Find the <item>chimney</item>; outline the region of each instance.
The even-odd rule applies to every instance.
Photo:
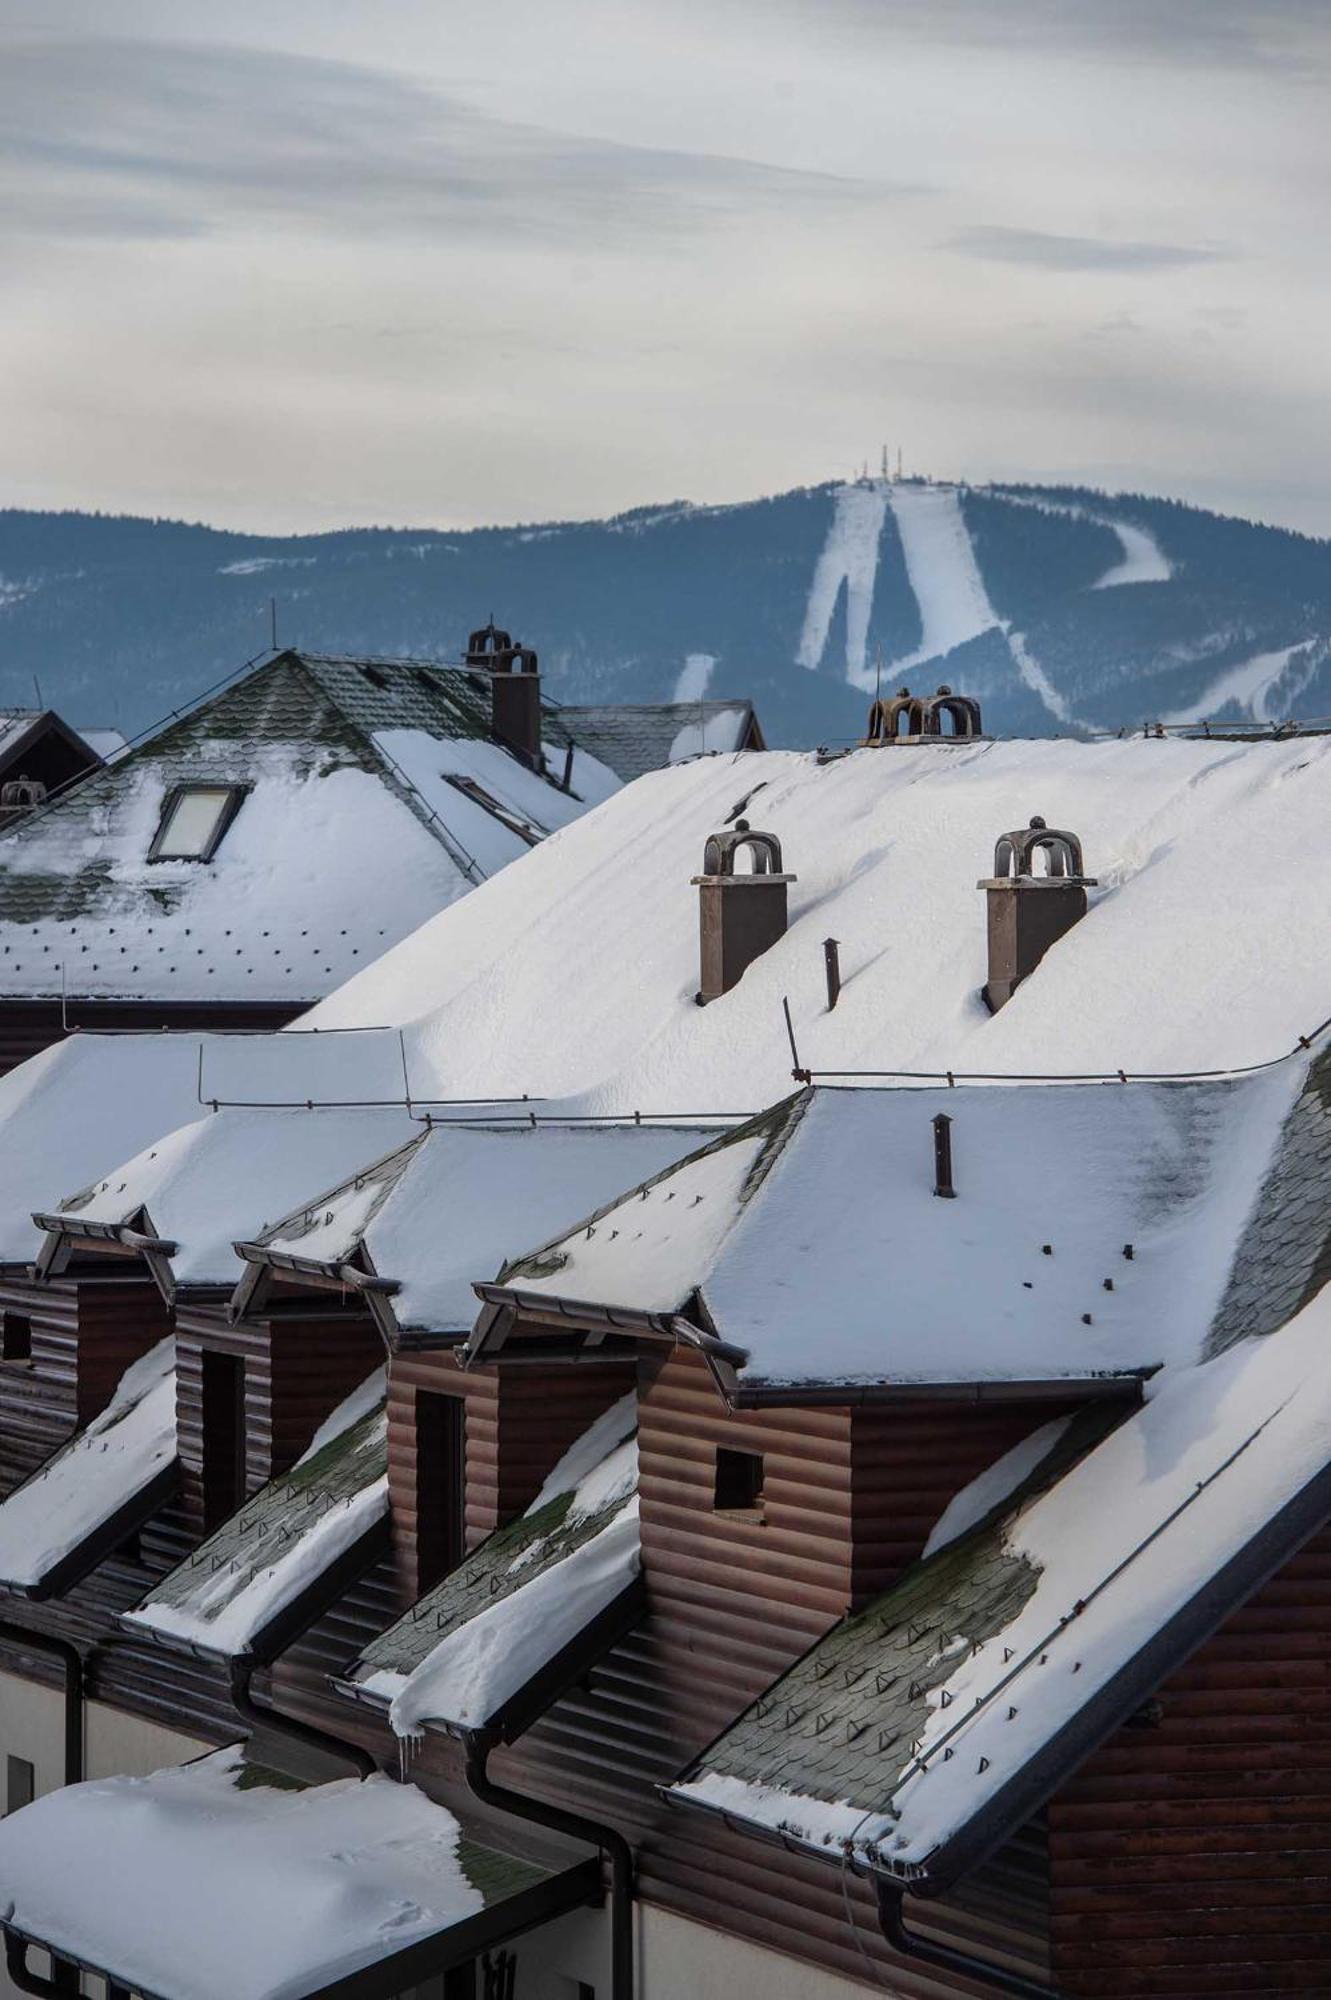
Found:
[[[1004,834],[996,844],[993,877],[977,883],[987,894],[988,944],[988,978],[982,994],[991,1012],[996,1013],[1039,964],[1048,950],[1087,912],[1086,888],[1097,883],[1084,875],[1081,843],[1075,834],[1049,829],[1038,815],[1023,829]],[[1032,864],[1036,851],[1046,852],[1048,874],[1035,876]]]
[[[702,1006],[735,987],[749,965],[784,935],[787,927],[787,884],[797,878],[783,873],[780,841],[771,834],[751,831],[748,821],[740,818],[732,828],[710,836],[705,845],[702,874],[691,879],[700,889],[700,944],[701,984],[695,1000]],[[752,856],[752,872],[736,873],[736,855],[746,848]]]
[[[0,785],[0,828],[8,825],[31,811],[44,802],[47,796],[47,787],[43,782],[22,776]]]
[[[491,726],[494,737],[534,770],[542,770],[540,678],[537,655],[533,649],[514,644],[509,633],[496,627],[492,619],[487,626],[470,634],[464,663],[470,668],[489,673],[491,692]]]
[[[956,694],[944,683],[933,696],[912,696],[904,685],[894,698],[876,700],[871,707],[863,747],[974,739],[983,733],[979,702],[972,698]]]

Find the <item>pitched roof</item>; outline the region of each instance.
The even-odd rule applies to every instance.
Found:
[[[11,829],[0,842],[0,993],[101,998],[299,1002],[322,993],[582,810],[586,802],[536,774],[491,738],[487,692],[468,671],[410,662],[374,662],[288,652],[276,656]],[[195,784],[239,788],[241,801],[211,860],[150,858],[175,788]],[[596,801],[615,782],[584,760]]]
[[[122,1616],[127,1628],[228,1658],[249,1653],[268,1658],[313,1619],[301,1612],[302,1603],[321,1598],[348,1563],[365,1563],[367,1548],[387,1519],[387,1431],[384,1404],[384,1373],[382,1369],[332,1413],[292,1470],[267,1485],[155,1586],[140,1604]]]
[[[707,1330],[750,1355],[742,1384],[1047,1382],[1129,1374],[1198,1355],[1226,1283],[1229,1251],[1254,1203],[1306,1065],[1302,1060],[1244,1079],[1183,1084],[807,1089],[707,1146],[506,1268],[499,1282],[528,1304],[565,1302],[669,1317],[696,1301]],[[955,1200],[935,1197],[934,1118],[949,1121]]]
[[[571,738],[627,783],[645,774],[702,754],[729,753],[764,746],[751,701],[713,701],[648,704],[562,705],[557,717]]]
[[[1331,1058],[1322,1053],[1310,1066],[1239,1246],[1201,1355],[1169,1362],[1141,1407],[1097,1443],[1092,1418],[1045,1438],[1041,1461],[994,1469],[950,1507],[924,1560],[864,1611],[835,1628],[733,1724],[676,1785],[674,1796],[740,1823],[941,1891],[1028,1815],[1201,1641],[1331,1516],[1331,1289],[1326,1288],[1325,1208],[1331,1189],[1331,1116],[1326,1101]],[[1227,1263],[1233,1229],[1216,1232],[1216,1257]]]
[[[311,1175],[301,1192],[308,1204],[265,1230],[245,1250],[254,1267],[285,1264],[335,1275],[354,1264],[393,1284],[391,1312],[398,1331],[453,1334],[469,1331],[477,1310],[472,1281],[493,1276],[526,1236],[561,1228],[635,1180],[678,1159],[705,1135],[702,1126],[561,1125],[556,1122],[496,1126],[479,1122],[431,1126],[377,1162],[361,1154],[355,1175],[328,1194],[318,1194]]]
[[[587,1901],[600,1877],[595,1862],[552,1869],[514,1858],[476,1840],[452,1813],[414,1786],[379,1775],[306,1787],[247,1763],[236,1746],[143,1777],[109,1776],[50,1793],[0,1823],[0,1923],[148,2000],[334,2000],[399,1994],[519,1932]]]
[[[637,1504],[636,1395],[629,1395],[606,1411],[570,1449],[522,1517],[493,1533],[401,1620],[369,1645],[347,1681],[349,1691],[388,1703],[389,1722],[401,1736],[414,1736],[429,1722],[466,1730],[495,1728],[511,1737],[532,1718],[523,1701],[537,1683],[559,1678],[559,1662],[605,1646],[605,1620],[622,1617],[640,1568]],[[548,1689],[532,1705],[544,1708],[551,1697]]]
[[[832,764],[792,752],[706,758],[647,776],[419,931],[320,1005],[316,1022],[407,1022],[413,1072],[433,1076],[432,1090],[577,1097],[581,1111],[753,1111],[789,1090],[791,1062],[781,1003],[789,998],[800,1063],[814,1070],[1099,1074],[1220,1069],[1280,1055],[1325,1016],[1331,1003],[1319,940],[1331,924],[1331,877],[1308,865],[1331,807],[1331,738],[1240,744],[1197,741],[1018,741],[860,750]],[[1096,889],[1089,912],[995,1017],[979,998],[986,975],[985,900],[976,883],[992,872],[995,840],[1036,813],[1081,835]],[[791,884],[789,930],[722,999],[698,1009],[698,870],[706,837],[741,813],[781,839]],[[838,939],[843,988],[828,1011],[823,943]]]
[[[0,1263],[25,1263],[35,1256],[41,1239],[32,1219],[33,1208],[53,1207],[70,1191],[105,1174],[126,1153],[197,1114],[200,1051],[206,1051],[214,1068],[238,1045],[252,1046],[256,1038],[183,1033],[176,1034],[74,1035],[49,1047],[0,1078]]]
[[[165,1499],[176,1469],[174,1342],[167,1338],[125,1371],[106,1408],[81,1433],[58,1449],[40,1469],[0,1501],[0,1583],[26,1595],[43,1596],[61,1593],[142,1523]]]
[[[44,1261],[60,1239],[92,1234],[151,1238],[161,1264],[160,1277],[169,1292],[180,1286],[233,1286],[240,1273],[233,1245],[238,1236],[256,1233],[326,1174],[355,1168],[420,1130],[405,1108],[322,1108],[225,1109],[209,1112],[163,1136],[83,1190],[68,1194],[55,1210],[38,1215],[50,1235]],[[293,1052],[308,1038],[291,1037]]]

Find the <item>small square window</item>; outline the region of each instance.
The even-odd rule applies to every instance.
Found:
[[[35,1795],[35,1767],[30,1761],[10,1755],[7,1760],[6,1813],[12,1813],[33,1802]]]
[[[149,861],[184,859],[210,861],[243,801],[244,788],[240,786],[206,785],[183,785],[173,789],[167,796],[158,829],[149,852]]]
[[[31,1358],[32,1346],[32,1333],[30,1318],[7,1310],[0,1311],[0,1361],[26,1361]]]
[[[761,1510],[764,1490],[763,1460],[761,1455],[718,1447],[716,1454],[715,1492],[714,1505],[717,1510],[757,1512]]]

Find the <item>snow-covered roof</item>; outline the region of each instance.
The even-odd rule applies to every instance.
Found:
[[[707,700],[646,704],[563,705],[558,718],[580,748],[584,747],[626,783],[647,773],[701,754],[730,753],[762,746],[752,703],[747,701]]]
[[[365,1546],[387,1517],[387,1439],[382,1369],[336,1409],[289,1472],[268,1484],[150,1591],[142,1603],[123,1616],[127,1627],[228,1657],[257,1652],[265,1657],[292,1635],[288,1626],[302,1600],[319,1591],[331,1570]]]
[[[155,1140],[135,1156],[40,1217],[55,1237],[130,1231],[164,1245],[160,1275],[168,1287],[235,1285],[240,1269],[233,1245],[238,1237],[255,1235],[330,1173],[347,1172],[399,1145],[421,1129],[404,1108],[319,1108],[225,1108],[203,1115]],[[354,1064],[353,1051],[337,1051]]]
[[[0,1583],[25,1594],[44,1595],[60,1592],[94,1565],[99,1553],[125,1538],[164,1497],[176,1467],[174,1342],[167,1338],[125,1371],[107,1406],[79,1435],[58,1449],[42,1467],[0,1502]]]
[[[1257,1195],[1307,1063],[1293,1061],[1250,1078],[1210,1083],[805,1090],[656,1177],[505,1270],[500,1283],[526,1302],[570,1302],[664,1316],[682,1312],[696,1295],[708,1331],[750,1355],[743,1384],[1037,1382],[1132,1373],[1199,1353],[1224,1289],[1233,1246]],[[934,1117],[949,1117],[954,1200],[935,1196]]]
[[[255,1264],[288,1261],[334,1274],[353,1262],[397,1286],[388,1304],[398,1331],[465,1333],[476,1318],[475,1279],[492,1277],[523,1244],[559,1230],[629,1185],[681,1158],[706,1136],[700,1126],[568,1125],[538,1123],[503,1127],[480,1125],[433,1125],[373,1165],[361,1154],[354,1177],[327,1195],[316,1195],[309,1179],[301,1189],[309,1205],[277,1222],[246,1249]]]
[[[380,1776],[303,1788],[244,1763],[240,1749],[232,1747],[146,1777],[113,1776],[51,1792],[0,1822],[0,1923],[149,2000],[305,2000],[371,1965],[384,1971],[383,1993],[404,1992],[450,1964],[461,1963],[532,1921],[537,1900],[555,1915],[564,1884],[569,1908],[587,1896],[588,1869],[581,1865],[556,1874],[477,1843],[448,1809],[431,1802],[417,1787]]]
[[[728,1729],[677,1787],[674,1795],[757,1828],[944,1888],[1017,1824],[1249,1594],[1331,1516],[1331,1288],[1325,1285],[1326,1212],[1331,1193],[1331,1052],[1309,1062],[1245,1223],[1232,1218],[1213,1243],[1227,1276],[1199,1353],[1191,1339],[1147,1386],[1145,1404],[1103,1436],[1112,1413],[1090,1413],[1028,1441],[954,1499],[932,1534],[924,1558],[888,1593],[839,1626]]]
[[[35,1055],[0,1079],[0,1263],[25,1263],[35,1256],[40,1239],[32,1219],[34,1209],[52,1208],[73,1190],[105,1174],[125,1154],[198,1113],[199,1052],[216,1075],[231,1067],[233,1047],[260,1039],[181,1032],[176,1034],[75,1034]]]
[[[493,1534],[401,1620],[367,1648],[347,1684],[359,1694],[387,1702],[390,1725],[403,1737],[416,1737],[430,1722],[470,1731],[494,1726],[516,1734],[530,1717],[519,1706],[525,1693],[579,1642],[590,1642],[633,1587],[640,1568],[637,1495],[636,1396],[631,1393],[602,1414],[562,1458],[524,1515]]]
[[[1279,1056],[1326,1016],[1331,1001],[1321,940],[1331,922],[1331,877],[1308,865],[1331,807],[1331,738],[1244,744],[1173,740],[1029,741],[861,750],[831,764],[791,752],[708,758],[648,775],[398,946],[314,1010],[317,1023],[408,1022],[413,1077],[433,1091],[580,1097],[581,1110],[754,1111],[789,1089],[791,1061],[781,1009],[789,996],[801,1064],[813,1068],[1027,1073],[1193,1071]],[[1089,912],[995,1017],[979,998],[986,975],[985,899],[975,884],[991,873],[996,838],[1038,814],[1081,835],[1094,889]],[[792,883],[790,929],[720,1001],[698,1008],[698,869],[706,837],[740,812],[781,839]],[[838,939],[843,986],[834,1012],[827,1009],[823,940]]]
[[[483,679],[460,669],[283,652],[9,831],[0,854],[0,989],[11,996],[70,996],[299,1003],[327,991],[449,903],[606,795],[618,782],[591,758],[580,760],[589,791],[578,797],[532,771],[490,737],[490,698]],[[210,860],[152,858],[172,793],[185,784],[238,789],[239,803]]]

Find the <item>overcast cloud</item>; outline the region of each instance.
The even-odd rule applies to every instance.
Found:
[[[1331,533],[1325,406],[1330,305],[1326,86],[1331,77],[1331,0],[566,0],[558,10],[521,0],[235,0],[0,0],[0,385],[5,425],[0,504],[119,507],[277,530],[373,521],[451,524],[598,513],[663,498],[732,499],[843,474],[886,441],[937,474],[1076,479],[1153,488]]]

